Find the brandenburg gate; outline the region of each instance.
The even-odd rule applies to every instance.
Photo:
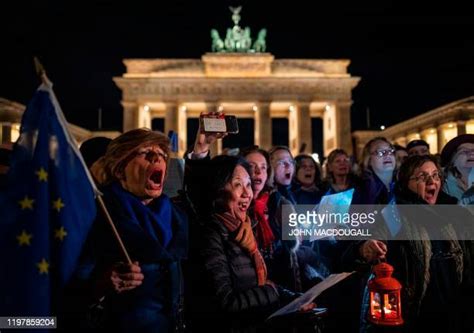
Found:
[[[265,149],[272,147],[272,118],[287,118],[289,126],[289,146],[293,153],[297,153],[302,144],[306,143],[306,152],[312,153],[311,117],[323,118],[323,146],[325,157],[333,149],[340,147],[352,153],[350,108],[352,103],[351,92],[360,79],[347,74],[348,60],[321,60],[275,59],[270,53],[207,53],[200,59],[128,59],[124,61],[127,71],[123,76],[114,78],[115,82],[122,91],[123,123],[123,131],[141,127],[151,127],[152,118],[164,118],[164,127],[166,134],[170,129],[178,133],[179,147],[179,155],[183,154],[188,145],[187,138],[187,118],[198,118],[201,112],[208,112],[220,110],[227,114],[232,114],[240,118],[252,118],[254,122],[254,143]],[[213,153],[220,152],[221,146],[216,146]]]
[[[187,138],[187,118],[198,118],[201,112],[221,111],[242,118],[252,119],[254,126],[254,143],[265,149],[272,147],[272,118],[288,118],[288,143],[291,150],[295,155],[305,143],[305,153],[312,153],[312,118],[323,118],[323,152],[325,156],[333,149],[340,148],[352,153],[350,108],[352,103],[351,91],[357,84],[360,78],[352,77],[347,71],[349,60],[275,59],[273,55],[265,52],[266,48],[265,40],[266,30],[262,28],[252,46],[249,27],[242,29],[238,24],[240,19],[239,8],[231,8],[234,27],[228,29],[224,42],[214,28],[211,32],[213,52],[205,54],[199,59],[125,59],[126,72],[123,76],[114,78],[114,82],[122,90],[123,124],[124,131],[140,127],[151,127],[153,118],[164,118],[164,132],[177,131],[180,157],[194,138]],[[220,139],[213,149],[214,155],[222,150]]]

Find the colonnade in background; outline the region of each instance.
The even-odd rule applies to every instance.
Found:
[[[274,101],[238,102],[216,101],[194,102],[176,102],[148,101],[139,102],[122,102],[124,109],[124,131],[140,127],[152,128],[152,119],[159,118],[164,119],[164,132],[167,133],[172,130],[178,133],[178,156],[182,156],[190,143],[187,136],[187,119],[198,118],[202,112],[211,112],[220,111],[230,115],[234,115],[238,118],[254,119],[254,144],[266,149],[272,147],[272,118],[288,118],[288,141],[290,150],[297,155],[303,143],[306,144],[305,153],[313,153],[311,118],[321,118],[323,122],[323,154],[326,155],[335,148],[342,148],[348,151],[352,151],[350,120],[350,107],[352,102],[326,102]],[[218,140],[216,144],[211,148],[211,153],[216,154],[222,152],[222,140]]]
[[[435,154],[440,152],[446,143],[455,137],[462,134],[474,134],[474,120],[464,121],[466,120],[455,121],[441,124],[436,127],[429,128],[419,132],[408,133],[408,135],[396,137],[393,141],[399,145],[406,146],[411,141],[417,139],[425,140],[430,146],[430,153]]]

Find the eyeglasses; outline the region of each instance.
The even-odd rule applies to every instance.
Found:
[[[292,159],[283,159],[285,160],[280,160],[276,161],[276,164],[277,168],[279,166],[288,167],[293,166],[295,165],[295,161]]]
[[[154,161],[157,159],[162,159],[160,160],[165,161],[168,159],[168,155],[167,154],[156,151],[149,149],[146,150],[140,150],[134,154],[136,155],[134,156],[139,156],[144,158],[148,161]]]
[[[389,149],[384,149],[376,150],[376,151],[371,153],[371,155],[378,156],[376,157],[380,158],[384,156],[389,156],[394,155],[395,151],[395,149],[391,148]]]
[[[434,181],[440,181],[441,177],[440,173],[437,171],[432,174],[431,175],[425,172],[420,173],[419,175],[408,178],[411,180],[416,180],[416,182],[422,182],[427,183],[430,178]]]

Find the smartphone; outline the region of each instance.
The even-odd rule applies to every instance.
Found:
[[[206,133],[224,133],[235,134],[239,132],[238,124],[236,116],[230,115],[225,115],[205,114],[200,117],[201,126],[202,130]]]

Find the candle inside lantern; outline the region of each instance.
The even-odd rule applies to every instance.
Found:
[[[375,324],[380,325],[389,325],[391,326],[403,324],[403,320],[401,317],[401,312],[400,291],[401,287],[400,283],[390,276],[393,271],[393,267],[385,263],[375,266],[375,278],[369,281],[368,285],[370,294],[370,311],[368,315],[368,319]]]
[[[384,315],[385,318],[390,319],[397,318],[398,316],[397,309],[397,305],[393,303],[397,301],[396,300],[393,296],[394,295],[390,295],[390,299],[388,294],[384,294],[384,305],[383,309]]]

